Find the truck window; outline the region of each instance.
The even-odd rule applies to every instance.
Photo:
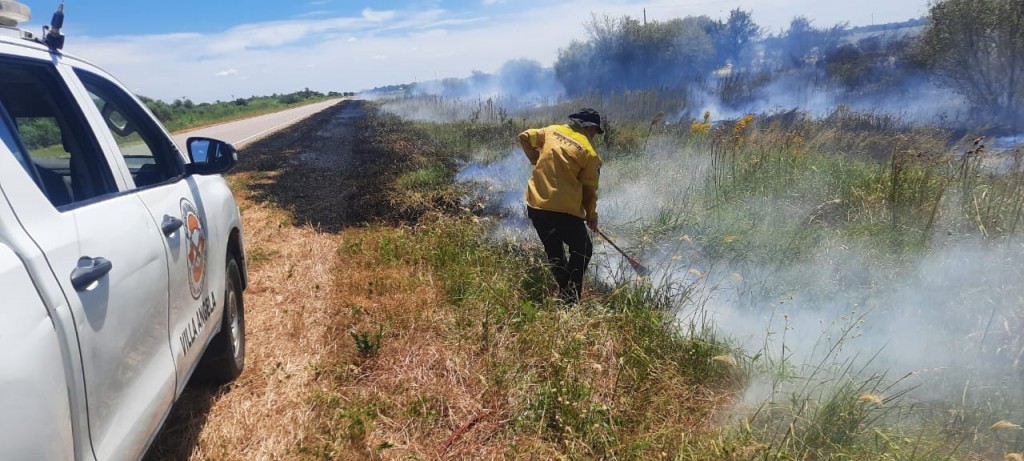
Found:
[[[63,209],[117,191],[111,170],[76,103],[54,67],[51,63],[27,59],[3,57],[0,61],[0,103],[5,109],[13,126],[14,145],[22,146],[29,157],[22,162],[53,206]]]
[[[149,115],[132,97],[108,80],[81,69],[76,69],[76,73],[83,83],[104,119],[107,128],[116,142],[137,187],[146,187],[182,177],[184,173],[184,162],[176,147]]]
[[[16,158],[23,168],[33,179],[39,185],[38,176],[32,163],[26,152],[26,149],[20,144],[19,139],[15,136],[16,130],[13,120],[9,116],[5,108],[0,103],[0,140],[6,147]]]

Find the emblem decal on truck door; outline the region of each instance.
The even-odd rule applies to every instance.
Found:
[[[204,292],[206,259],[206,234],[196,208],[191,202],[184,198],[181,201],[182,218],[184,222],[184,236],[188,246],[187,261],[188,277],[191,294],[194,299],[198,299]]]

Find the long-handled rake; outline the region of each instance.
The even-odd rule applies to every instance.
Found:
[[[650,274],[650,270],[636,258],[627,253],[618,246],[607,236],[600,230],[597,230],[597,233],[623,256],[628,261],[630,265],[641,277],[645,277]]]

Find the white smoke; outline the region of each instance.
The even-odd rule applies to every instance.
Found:
[[[646,157],[608,161],[602,170],[599,209],[605,231],[654,270],[649,280],[665,289],[698,291],[696,298],[716,329],[749,357],[785,362],[797,368],[811,364],[861,362],[870,370],[898,377],[913,373],[918,396],[936,397],[956,380],[972,389],[999,385],[1009,376],[1016,376],[1024,362],[1024,347],[1019,332],[1023,328],[1024,284],[1024,245],[1019,241],[990,242],[967,236],[945,236],[946,225],[940,221],[932,250],[916,260],[893,257],[874,243],[835,237],[826,238],[797,262],[783,261],[768,265],[742,260],[717,260],[695,236],[708,233],[701,221],[710,168],[708,152],[676,147],[668,140],[653,140]],[[488,165],[466,165],[457,180],[474,182],[491,212],[505,216],[502,233],[527,241],[536,238],[523,214],[523,194],[530,166],[519,149]],[[829,197],[793,197],[782,202],[752,202],[743,207],[747,229],[737,229],[737,245],[745,239],[767,239],[808,226],[807,217]],[[596,249],[591,276],[606,283],[622,283],[632,277],[625,260],[595,235]],[[755,378],[744,400],[755,405],[778,389]],[[666,221],[668,232],[636,232],[657,221]],[[694,307],[683,307],[681,321],[690,322]],[[1006,391],[1024,399],[1020,389]]]
[[[979,388],[995,389],[1018,400],[998,410],[1006,414],[1023,411],[1024,399],[1020,386],[1007,386],[1007,379],[1017,378],[1024,363],[1024,283],[1024,247],[1019,240],[986,241],[950,231],[957,227],[942,218],[956,214],[941,212],[925,255],[898,257],[875,241],[836,234],[802,240],[801,233],[824,232],[812,221],[816,211],[836,199],[826,194],[829,177],[806,171],[801,178],[818,186],[793,191],[789,196],[731,204],[735,214],[728,223],[709,221],[711,157],[708,146],[682,146],[680,140],[654,135],[643,154],[607,160],[602,170],[599,206],[602,229],[654,270],[649,281],[698,305],[680,309],[680,323],[693,321],[696,309],[748,357],[798,368],[858,362],[870,373],[885,373],[894,379],[911,374],[919,398],[947,398],[952,389],[965,396]],[[899,114],[900,121],[923,122],[966,120],[961,99],[928,83],[897,98],[849,99],[797,81],[778,79],[761,90],[761,98],[738,109],[729,109],[708,95],[699,96],[692,118],[698,119],[706,108],[716,119],[797,107],[825,117],[839,104],[876,113]],[[492,237],[536,244],[536,236],[525,215],[524,192],[531,167],[519,148],[495,162],[466,164],[455,179],[475,185],[475,194],[466,201],[483,204],[483,213],[502,217]],[[441,122],[470,119],[469,105],[454,100],[448,105],[411,99],[388,104],[385,109],[408,118]],[[627,283],[633,276],[625,259],[595,235],[595,253],[590,276],[608,284]],[[713,247],[733,246],[753,252],[783,250],[769,245],[789,234],[794,246],[818,241],[795,260],[765,262],[764,256],[735,252],[725,259]],[[780,390],[771,376],[754,378],[743,401],[757,404]],[[1006,150],[1019,143],[1016,137],[996,140],[993,145]]]

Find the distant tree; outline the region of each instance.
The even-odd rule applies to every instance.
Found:
[[[499,69],[498,74],[499,82],[503,88],[514,89],[520,91],[527,91],[538,86],[544,72],[542,65],[537,61],[526,59],[516,59],[508,61]]]
[[[61,142],[61,132],[54,119],[43,117],[41,118],[25,118],[19,120],[19,130],[22,138],[26,146],[30,149],[34,149],[57,145]]]
[[[811,63],[815,63],[821,58],[833,51],[838,46],[846,27],[845,23],[836,25],[830,28],[819,29],[813,26],[811,20],[803,16],[797,16],[792,20],[788,29],[779,42],[782,49],[781,54],[788,59],[788,64],[798,67]]]
[[[867,37],[861,39],[856,42],[857,49],[864,53],[871,54],[876,54],[884,51],[885,43],[879,35],[875,35]]]
[[[931,4],[929,22],[920,36],[919,51],[923,60],[935,73],[943,84],[966,97],[975,107],[980,108],[992,117],[1013,117],[1016,126],[1017,107],[1024,96],[1024,0],[941,0]]]
[[[468,80],[469,84],[476,88],[482,88],[488,86],[492,81],[492,76],[482,71],[478,70],[473,70]]]
[[[763,29],[754,22],[750,13],[737,8],[731,11],[728,19],[723,25],[719,36],[718,45],[719,51],[735,66],[739,66],[741,54],[749,44],[758,39],[763,33]]]
[[[675,41],[668,49],[663,50],[666,56],[672,58],[675,66],[681,70],[683,75],[703,77],[706,72],[717,67],[721,64],[713,61],[714,45],[708,33],[714,23],[708,16],[690,17],[672,20],[666,24],[666,33],[676,32]]]
[[[852,43],[846,43],[834,49],[824,57],[822,64],[829,78],[851,91],[885,93],[908,84],[924,76],[924,69],[913,50],[914,38],[907,36],[897,36],[893,37],[871,36]]]
[[[616,19],[606,16],[601,18],[595,17],[585,26],[590,39],[584,41],[575,41],[560,51],[554,67],[556,77],[572,95],[594,91],[616,91],[680,85],[702,77],[717,64],[714,59],[715,49],[709,32],[714,30],[715,22],[706,17],[690,17],[644,23],[628,16]]]
[[[173,119],[174,115],[174,109],[166,103],[162,101],[149,98],[143,96],[139,96],[140,99],[147,107],[160,121],[165,123]]]
[[[557,96],[564,92],[562,85],[556,81],[552,70],[544,68],[539,62],[525,58],[507,61],[496,73],[495,78],[502,92],[507,92],[523,98],[548,97]]]
[[[835,49],[825,57],[825,66],[829,75],[834,79],[837,80],[848,88],[856,88],[863,82],[863,78],[868,71],[870,67],[869,57],[855,45],[851,44],[845,44]]]

